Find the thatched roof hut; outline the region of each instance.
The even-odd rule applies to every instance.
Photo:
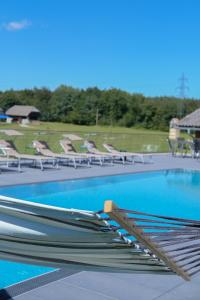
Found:
[[[6,111],[6,115],[13,117],[28,117],[32,114],[40,114],[40,112],[37,108],[33,106],[19,105],[15,105],[13,106]]]
[[[33,120],[37,120],[40,116],[40,112],[37,108],[33,106],[19,105],[14,105],[6,111],[6,115],[10,118],[7,120],[11,120],[10,119],[14,121],[21,122],[26,123],[24,122],[29,122]]]
[[[197,131],[200,131],[200,108],[191,113],[186,116],[179,121],[178,126],[181,129]]]
[[[189,114],[183,118],[178,122],[177,127],[178,128],[181,130],[186,130],[190,133],[191,132],[195,132],[196,134],[196,136],[200,137],[200,108]]]

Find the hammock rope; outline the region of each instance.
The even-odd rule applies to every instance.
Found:
[[[131,210],[118,208],[112,201],[106,201],[102,217],[110,223],[114,222],[123,228],[123,236],[131,238],[143,249],[147,248],[150,254],[154,254],[170,268],[175,272],[186,280],[190,280],[191,276],[200,271],[200,246],[199,242],[200,238],[200,221],[196,220],[165,216],[147,213]],[[106,213],[109,217],[105,216]]]

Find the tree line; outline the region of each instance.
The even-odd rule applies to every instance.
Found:
[[[200,107],[200,101],[197,99],[181,99],[174,97],[146,97],[141,94],[129,93],[122,90],[113,88],[106,90],[101,90],[95,87],[84,89],[79,89],[63,85],[61,85],[53,91],[47,88],[38,88],[18,90],[11,90],[0,92],[0,107],[5,111],[13,105],[32,105],[38,108],[41,112],[41,119],[44,121],[53,121],[77,124],[82,125],[103,125],[133,127],[139,127],[151,129],[168,130],[170,120],[174,117],[180,118]]]

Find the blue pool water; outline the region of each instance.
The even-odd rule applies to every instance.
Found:
[[[6,187],[0,188],[0,194],[36,202],[68,208],[73,208],[91,210],[97,211],[102,209],[104,201],[110,199],[117,203],[120,207],[154,213],[189,218],[200,219],[200,172],[178,170],[180,171],[163,171],[137,174],[103,177],[80,180],[75,180],[18,186]],[[15,283],[53,270],[49,268],[0,261],[0,287],[4,287]]]

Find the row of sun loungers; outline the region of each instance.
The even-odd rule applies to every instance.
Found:
[[[123,164],[130,163],[134,163],[138,161],[145,164],[145,157],[149,157],[144,154],[133,153],[127,152],[121,152],[115,149],[112,145],[106,144],[103,145],[107,152],[103,152],[98,150],[94,142],[90,141],[86,141],[84,145],[88,153],[77,153],[70,140],[61,140],[60,145],[65,153],[56,153],[51,150],[46,142],[42,141],[33,141],[33,147],[37,153],[36,155],[26,154],[22,154],[17,151],[14,144],[10,141],[0,140],[0,149],[1,153],[0,160],[0,171],[2,166],[9,169],[17,166],[17,169],[20,173],[21,169],[21,165],[27,165],[33,167],[39,167],[42,171],[46,167],[58,168],[59,165],[66,165],[73,166],[75,169],[79,166],[85,165],[89,167],[93,164],[97,164],[101,166],[105,164],[110,164],[119,163]]]
[[[86,148],[88,152],[86,155],[90,155],[90,157],[95,158],[100,158],[104,157],[105,159],[107,158],[111,158],[113,162],[114,161],[116,162],[117,160],[125,164],[126,161],[134,163],[135,162],[143,162],[141,163],[149,162],[151,161],[151,157],[147,154],[134,153],[132,152],[119,151],[115,149],[113,145],[104,143],[103,146],[107,152],[103,152],[98,150],[94,142],[92,141],[85,141],[84,145]],[[71,143],[71,141],[67,140],[62,140],[64,141],[60,141],[61,146],[65,153],[69,154],[69,153],[73,154],[77,154],[76,151]]]
[[[70,140],[62,140],[61,139],[60,144],[65,154],[71,155],[75,156],[75,157],[80,155],[80,153],[77,153]],[[92,152],[89,152],[85,153],[81,153],[81,156],[89,160],[90,164],[95,163],[102,165],[103,165],[103,156],[98,154],[90,153]]]

